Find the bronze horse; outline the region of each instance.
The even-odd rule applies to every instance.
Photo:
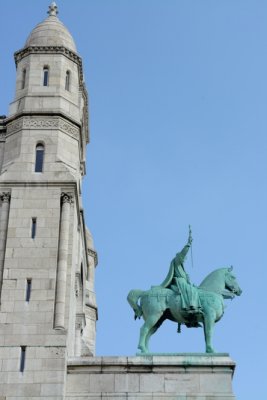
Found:
[[[239,286],[232,272],[233,267],[216,269],[206,277],[198,288],[200,301],[202,309],[197,315],[191,315],[183,311],[181,305],[181,296],[170,289],[156,286],[147,291],[137,290],[131,290],[126,298],[135,312],[135,319],[143,317],[144,323],[140,330],[140,335],[138,349],[143,353],[149,353],[148,347],[150,338],[157,330],[163,322],[167,319],[178,322],[178,324],[185,324],[192,327],[199,327],[202,322],[204,329],[206,348],[206,353],[215,353],[212,344],[212,335],[215,322],[219,321],[223,315],[224,311],[224,298],[232,298],[241,295],[242,291]]]

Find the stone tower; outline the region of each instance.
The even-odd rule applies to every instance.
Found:
[[[0,316],[0,399],[48,399],[64,399],[67,362],[69,357],[93,356],[95,352],[95,327],[97,312],[94,290],[94,270],[97,263],[97,258],[90,233],[85,225],[81,194],[81,181],[86,172],[85,163],[86,145],[89,141],[87,101],[87,94],[83,79],[82,62],[70,33],[58,18],[57,4],[53,3],[49,6],[48,17],[32,30],[23,48],[15,53],[16,71],[16,92],[8,117],[0,116],[0,291],[1,295]]]

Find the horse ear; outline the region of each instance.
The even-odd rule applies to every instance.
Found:
[[[232,265],[229,269],[228,267],[228,271],[231,272],[233,270],[233,266]]]

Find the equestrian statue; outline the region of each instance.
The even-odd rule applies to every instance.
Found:
[[[149,353],[149,342],[150,338],[157,330],[166,319],[178,322],[178,332],[180,332],[181,326],[183,324],[190,328],[203,326],[207,353],[213,353],[215,352],[212,346],[212,335],[215,322],[219,321],[222,317],[224,312],[224,299],[233,299],[235,295],[240,296],[242,292],[232,272],[233,267],[227,267],[218,269],[212,272],[203,280],[201,284],[197,287],[190,282],[189,276],[186,272],[184,266],[184,262],[192,243],[192,236],[190,226],[189,229],[189,235],[187,243],[171,262],[168,273],[164,281],[159,286],[152,286],[148,291],[136,290],[131,290],[126,298],[133,309],[135,318],[144,318],[144,323],[140,330],[140,334],[138,348],[141,353]]]

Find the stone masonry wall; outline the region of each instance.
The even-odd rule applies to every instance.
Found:
[[[68,367],[66,400],[112,400],[116,399],[125,400],[229,400],[235,400],[232,390],[232,377],[235,365],[227,354],[208,355],[204,354],[177,354],[177,355],[130,357],[98,357],[91,359],[75,359],[69,360]]]
[[[11,193],[3,282],[1,296],[0,329],[0,358],[2,362],[0,368],[0,395],[6,396],[6,400],[12,400],[16,398],[27,399],[31,397],[46,398],[58,396],[62,398],[64,388],[66,361],[66,332],[53,330],[56,279],[57,273],[57,255],[60,214],[60,188],[23,187],[19,188],[12,187]],[[25,361],[24,372],[20,371],[22,346],[25,347]],[[36,218],[36,237],[31,239],[31,226],[33,217]],[[30,299],[26,302],[27,280],[31,279],[31,286]]]

